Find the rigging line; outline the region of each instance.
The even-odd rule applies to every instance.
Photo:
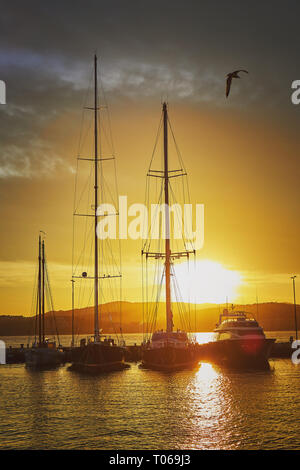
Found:
[[[175,205],[180,205],[176,198],[175,194],[171,185],[169,185],[171,196],[171,198],[173,198]],[[181,215],[181,219],[179,215],[179,211],[178,207],[175,207],[175,211],[174,211],[177,217],[177,219],[181,226],[182,228],[182,212]],[[186,242],[183,231],[182,233],[182,237],[181,239],[184,245],[185,249],[186,251],[187,249]],[[179,244],[177,239],[176,242],[178,247],[178,251],[180,251],[179,248]],[[181,211],[181,206],[180,209]]]
[[[159,259],[157,259],[154,265],[153,282],[152,286],[151,301],[155,304],[155,295],[156,285],[159,285],[160,271],[164,272],[163,271],[163,270],[164,269],[160,270],[160,264]],[[162,236],[162,221],[160,217],[159,222],[159,235],[157,243],[157,252],[161,252]],[[151,241],[150,239],[149,248],[150,250],[150,245]],[[155,308],[154,304],[153,310]]]
[[[103,197],[105,196],[105,192],[107,191],[111,199],[111,200],[115,207],[118,207],[118,203],[116,197],[117,199],[117,194],[114,195],[110,189],[109,184],[103,174],[102,179],[103,193]],[[115,185],[116,187],[116,184]],[[116,188],[115,189],[116,191]]]
[[[80,262],[83,268],[85,265],[85,261],[84,256],[86,253],[86,239],[87,241],[90,237],[91,239],[91,233],[88,233],[88,227],[87,218],[85,224],[84,236],[84,240],[82,249],[80,254],[79,255],[78,261],[75,267],[73,276],[74,275],[75,275],[79,267]],[[93,228],[92,225],[90,225],[89,230],[89,232],[92,232]],[[81,261],[82,259],[82,263]]]
[[[120,285],[119,290],[119,294],[120,300],[119,305],[120,305],[119,309],[120,319],[120,327],[121,337],[123,340],[122,325],[122,296],[123,292],[122,288],[123,284],[122,275],[119,280]],[[124,273],[123,272],[122,261],[122,243],[120,237],[118,237],[119,253],[119,262],[120,274]],[[110,111],[108,107],[107,106],[108,113],[108,117],[110,133],[111,137],[112,149],[114,155],[115,155],[114,142],[113,143],[112,128],[111,124]],[[119,195],[119,187],[117,175],[116,162],[116,158],[114,158],[114,172],[116,191],[118,197]],[[118,200],[117,208],[117,212],[120,213],[119,202]],[[104,98],[106,103],[106,97],[104,93]]]
[[[74,274],[74,259],[75,241],[75,219],[74,215],[73,215],[72,219],[72,277]],[[79,162],[77,158],[76,163],[76,171],[75,180],[74,193],[73,210],[73,214],[76,212],[75,211],[75,204],[77,191],[77,187],[78,169],[78,164]]]
[[[177,144],[171,123],[168,116],[168,119],[169,125],[173,139],[179,160],[184,170],[184,172],[187,173],[179,148]],[[188,175],[186,174],[186,180],[182,180],[184,185],[184,181],[186,181],[187,193],[188,201],[190,202],[191,200],[190,195],[190,191],[189,184]],[[183,186],[183,190],[184,192],[184,188]],[[185,192],[184,193],[185,195]]]
[[[177,287],[174,290],[175,295],[177,302],[176,306],[177,305],[180,322],[182,329],[188,332],[189,330],[188,322],[187,322],[183,305],[182,304],[181,300]]]
[[[155,297],[154,295],[155,291],[154,286],[159,285],[158,278],[159,280],[158,275],[157,267],[158,263],[156,261],[155,265],[155,269],[152,284],[152,291],[150,303],[149,308],[149,322],[151,326],[150,327],[150,332],[153,332],[153,322],[155,318],[155,314],[157,306],[156,307],[157,300],[156,300],[158,296],[156,291],[156,298]]]
[[[156,265],[157,263],[154,264],[153,278],[151,278],[152,288],[152,292],[149,286],[149,281],[147,282],[148,288],[148,326],[150,334],[151,334],[151,326],[154,313],[155,306],[155,302],[154,291],[153,286],[156,285]],[[148,273],[150,269],[151,264],[148,264]],[[148,278],[149,280],[149,275]]]
[[[150,209],[149,207],[150,217],[150,221],[149,228],[147,236],[148,244],[147,250],[149,251],[151,246],[152,238],[152,230],[153,224],[155,224],[158,218],[160,230],[159,228],[159,235],[161,235],[161,218],[159,217],[160,211],[159,207],[162,203],[163,191],[163,185],[161,185],[161,190],[159,196],[158,203],[155,208],[154,217],[152,217],[152,209],[150,213]],[[159,239],[160,241],[160,236]]]
[[[38,290],[36,293],[36,306],[35,323],[35,340],[34,342],[36,345],[37,341],[37,332],[38,316],[38,301],[39,303],[38,296]]]
[[[87,196],[86,207],[86,212],[87,214],[89,209],[88,209],[91,204],[92,200],[92,188],[93,184],[92,181],[92,177],[93,169],[91,165],[90,172],[90,173],[88,181],[89,185],[88,186]],[[84,251],[85,249],[85,245],[87,238],[87,233],[89,221],[88,223],[88,218],[85,219],[85,220],[85,225],[83,243],[83,249]],[[83,250],[83,264],[84,264],[84,257],[85,253]],[[93,224],[90,225],[90,230],[92,231]]]
[[[156,259],[154,265],[153,281],[152,288],[151,297],[150,297],[152,302],[154,302],[155,293],[156,289],[156,285],[159,283],[160,271],[160,266],[159,259]],[[159,242],[158,249],[158,253],[160,250],[160,244]]]
[[[194,297],[194,310],[195,326],[195,333],[197,333],[197,326],[196,309],[196,297]],[[194,251],[194,276],[196,276],[196,251]]]
[[[164,273],[163,269],[160,274],[160,267],[159,260],[156,260],[154,274],[153,278],[152,291],[151,299],[152,309],[149,310],[149,320],[150,324],[152,324],[154,320],[155,316],[155,313],[158,307],[157,303],[158,304],[161,293],[161,289],[156,291],[155,293],[155,287],[160,285],[161,282],[163,282]],[[153,331],[151,326],[150,331]],[[154,294],[155,294],[156,292],[156,299]]]
[[[35,309],[34,326],[34,344],[36,344],[37,340],[37,333],[38,315],[38,304],[39,298],[38,289],[36,285],[36,289],[35,296],[36,297],[35,304]],[[28,336],[27,343],[30,343],[31,335],[30,333]]]
[[[176,300],[176,304],[178,312],[180,323],[182,328],[184,329],[183,320],[181,315],[181,311],[180,307],[179,300],[176,283],[175,282],[173,278],[173,269],[172,272],[172,286],[173,296],[174,296]]]
[[[186,169],[178,146],[175,137],[171,123],[168,114],[168,120],[169,128],[170,128],[173,139],[175,146],[176,151],[180,164],[181,164],[184,171],[185,173],[186,171]]]
[[[144,199],[144,204],[147,208],[148,210],[149,198],[148,194],[149,188],[148,189],[149,184],[149,179],[150,178],[146,177],[146,183]],[[144,217],[143,222],[143,226],[142,230],[143,236],[145,232],[145,228],[146,220]],[[145,241],[144,240],[142,237],[141,244],[141,251],[143,250]],[[148,221],[147,219],[147,223],[148,225]],[[147,228],[148,230],[148,227]]]
[[[146,248],[149,252],[151,244],[152,240],[152,222],[154,223],[155,218],[156,220],[157,212],[156,212],[156,216],[154,213],[154,218],[152,218],[152,208],[150,202],[150,181],[149,179],[148,199],[148,203],[147,207],[148,211],[148,214],[150,214],[150,224],[148,220],[148,226],[149,228],[146,241],[147,241],[147,248]],[[161,191],[158,197],[158,203],[160,203],[162,199],[163,187],[163,185],[161,181],[160,184]],[[157,193],[157,182],[155,182],[155,196]],[[155,210],[158,211],[158,207]]]
[[[103,116],[99,109],[97,112],[98,118],[98,126],[99,144],[99,151],[101,168],[103,163],[102,157],[104,157],[104,153],[103,148],[104,148],[103,144],[103,140],[105,140],[105,129],[103,126]]]
[[[99,125],[99,126],[101,130],[102,140],[104,140],[105,143],[106,141],[107,147],[111,153],[113,158],[115,158],[115,156],[112,150],[111,142],[110,141],[109,137],[110,137],[107,132],[106,128],[104,124],[104,120],[103,113],[101,115],[101,121]],[[99,117],[100,115],[100,109],[99,111]],[[103,150],[103,147],[102,148]]]
[[[94,228],[92,224],[91,223],[90,230],[90,246],[89,257],[87,257],[85,267],[86,265],[86,271],[87,273],[90,267],[91,269],[93,262],[93,255],[94,251],[93,238]],[[87,284],[83,279],[83,281],[84,289],[83,288],[84,292]],[[85,250],[85,253],[88,254],[88,252],[89,251]],[[92,286],[91,289],[92,291]]]
[[[80,155],[82,149],[85,141],[90,130],[91,124],[91,120],[84,136],[84,123],[86,112],[85,113],[86,109],[87,100],[91,90],[91,86],[93,74],[92,69],[91,67],[90,71],[90,75],[89,84],[84,95],[82,107],[80,130],[78,142],[78,148],[77,155]]]
[[[116,335],[117,341],[118,342],[119,342],[118,335],[116,331],[115,325],[113,320],[112,317],[113,312],[110,307],[109,304],[109,299],[106,297],[104,291],[103,293],[103,306],[106,305],[106,306],[108,317],[113,328],[114,334]],[[103,319],[104,317],[104,309],[103,311]]]
[[[185,303],[184,303],[180,288],[177,278],[174,271],[173,277],[175,285],[176,283],[176,288],[178,292],[178,295],[179,303],[182,313],[184,319],[185,327],[187,331],[191,329],[191,324],[190,326],[189,318],[187,314],[186,307]]]
[[[158,285],[159,285],[158,279],[157,266],[158,265],[157,260],[154,265],[154,271],[152,283],[152,292],[150,297],[149,306],[149,310],[148,314],[149,318],[149,322],[151,325],[151,318],[152,318],[155,307],[155,296],[154,298],[155,290],[155,286]]]
[[[50,309],[52,312],[52,317],[54,322],[57,339],[60,346],[60,340],[57,325],[55,314],[53,301],[52,294],[50,286],[49,277],[48,272],[47,265],[45,265],[46,277],[47,282],[46,283],[46,296],[48,290],[48,303],[50,298],[50,304],[49,302]]]
[[[141,255],[142,274],[142,325],[143,343],[145,339],[144,330],[144,322],[145,314],[144,297],[144,258],[142,254]]]
[[[163,271],[161,278],[161,279],[158,290],[157,291],[157,295],[156,299],[155,308],[153,316],[153,320],[151,328],[151,331],[154,332],[156,327],[157,317],[159,302],[160,297],[163,283],[164,272]]]
[[[149,326],[148,322],[149,318],[149,311],[148,294],[148,260],[146,257],[146,300],[147,314],[146,323],[147,339],[148,337],[148,330]]]
[[[91,86],[91,75],[90,78],[89,86],[85,95],[83,102],[81,117],[80,132],[79,136],[78,147],[77,155],[79,156],[80,154],[82,142],[83,129],[83,125],[85,112],[84,107],[86,103],[88,94],[89,94]],[[76,209],[77,186],[78,180],[78,159],[76,159],[76,169],[75,182],[74,193],[73,210],[73,214],[75,213]],[[88,129],[87,134],[90,128],[90,127],[89,125]],[[72,260],[72,264],[73,266],[73,262]]]
[[[113,241],[108,238],[105,240],[101,240],[103,244],[103,246],[106,241],[106,246],[105,255],[104,252],[104,247],[103,250],[103,260],[102,258],[103,264],[103,268],[105,263],[105,265],[107,273],[108,272],[112,271],[112,274],[115,273],[121,274],[119,263],[115,255],[114,256]],[[103,273],[105,273],[104,271],[103,269]]]
[[[96,110],[97,116],[97,129],[99,137],[98,141],[99,149],[100,162],[97,162],[96,167],[96,171],[100,170],[99,184],[100,186],[100,202],[104,203],[104,181],[103,166],[103,162],[101,158],[103,154],[102,138],[103,134],[102,129],[103,131],[102,120],[102,114],[100,114],[100,105],[99,106],[99,110]],[[99,290],[98,305],[100,302],[99,315],[99,323],[101,326],[102,316],[102,307],[101,305],[103,297],[103,291],[102,284],[98,278],[97,285]],[[97,259],[99,263],[99,268],[103,270],[104,265],[103,254],[103,241],[98,244],[98,249],[96,255]],[[98,98],[99,104],[100,104],[100,95]],[[97,211],[98,207],[95,207],[95,211]],[[100,260],[99,259],[99,253],[101,253]]]
[[[184,329],[188,330],[191,328],[186,328],[190,326],[187,321],[186,316],[186,311],[184,303],[182,297],[177,278],[175,274],[174,267],[173,265],[172,267],[172,275],[174,287],[175,294],[177,299],[178,310],[181,310],[180,314],[182,317],[181,321]]]
[[[87,176],[86,180],[81,191],[78,201],[77,206],[75,203],[74,207],[75,206],[73,210],[73,215],[76,213],[79,208],[80,205],[84,194],[86,193],[87,188],[90,183],[92,172],[93,169],[91,165],[90,172]],[[77,161],[77,169],[78,167],[78,159]]]
[[[106,111],[108,119],[108,125],[110,133],[110,142],[112,147],[113,155],[114,153],[114,144],[113,139],[111,122],[110,111],[107,100],[106,95],[103,84],[103,79],[102,81],[101,73],[99,73],[99,78],[100,90],[102,93],[103,100],[106,108]]]
[[[147,228],[147,233],[146,237],[141,240],[141,251],[145,250],[148,242],[149,226],[149,215],[146,221],[146,219],[144,219],[143,233],[143,237],[144,236],[146,228]],[[150,182],[149,184],[149,179],[147,176],[146,180],[145,197],[144,203],[147,208],[148,214],[149,214],[149,190]],[[146,223],[147,221],[147,225],[145,228]]]
[[[175,194],[171,185],[170,183],[169,187],[171,195],[173,198],[175,202],[175,204],[176,204],[180,205],[176,198]],[[182,232],[182,241],[184,245],[185,249],[186,250],[187,250],[186,241],[184,234]],[[180,223],[180,219],[178,215],[178,220]],[[181,222],[182,224],[182,220],[181,218]]]
[[[80,157],[80,156],[85,154],[85,152],[83,152],[83,150],[86,144],[88,138],[92,130],[93,119],[90,116],[89,120],[85,126],[86,127],[84,133],[82,132],[83,135],[81,145],[77,153],[77,158],[80,159]],[[81,158],[83,160],[85,160],[85,158]],[[87,119],[86,120],[87,122]],[[89,151],[88,152],[89,154]]]
[[[50,306],[51,306],[54,323],[59,346],[61,345],[60,342],[59,332],[58,331],[56,319],[54,308],[53,299],[51,290],[50,286],[50,282],[48,268],[47,261],[45,258],[45,265],[46,283],[46,292],[48,287],[50,302]]]
[[[82,297],[83,299],[82,290],[84,290],[85,289],[85,285],[83,284],[83,279],[78,279],[79,285],[79,290],[77,292],[77,299],[78,307],[81,307],[82,305]],[[82,287],[83,285],[84,285],[84,287]]]
[[[46,283],[45,287],[45,291],[46,303],[48,307],[48,323],[49,335],[52,335],[55,339],[55,335],[53,325],[53,316],[52,319],[52,323],[50,326],[49,322],[49,319],[51,319],[51,314],[53,314],[52,310],[53,310],[51,306],[51,302],[48,290],[48,286]],[[51,328],[52,326],[52,330]]]
[[[30,310],[31,316],[36,315],[36,309],[35,305],[37,289],[37,275],[38,269],[36,265],[35,270],[33,286],[32,297]],[[32,331],[34,331],[31,326],[27,340],[28,343],[32,335]],[[35,322],[36,320],[34,319],[33,321]]]
[[[189,318],[189,323],[191,327],[191,284],[192,283],[188,282],[188,300]],[[188,272],[188,280],[190,280],[190,267],[189,256],[187,260]]]
[[[152,238],[151,239],[152,231],[152,222],[154,224],[158,215],[159,211],[159,207],[158,207],[160,204],[162,199],[163,189],[163,185],[161,185],[161,191],[159,196],[158,205],[156,206],[154,216],[152,221],[152,211],[151,210],[150,217],[150,224],[148,219],[148,232],[145,244],[144,244],[144,249],[146,248],[148,252],[150,249]],[[148,208],[148,213],[150,212],[149,209],[151,208]],[[148,245],[145,245],[147,244],[148,242]]]
[[[183,236],[182,238],[186,251],[190,251],[190,248],[187,247],[187,243],[189,243],[194,251],[195,251],[195,248],[193,240],[191,242],[189,238],[186,238],[184,233],[183,231]],[[171,187],[171,192],[173,195],[175,199],[175,195]],[[177,203],[176,199],[175,202]]]
[[[82,270],[88,272],[90,265],[91,267],[92,251],[93,248],[92,241],[93,226],[91,225],[90,225],[90,232],[88,236],[90,240],[90,246],[89,259],[85,261],[83,258],[82,265]],[[86,289],[86,280],[82,279],[81,278],[81,282],[79,284],[79,289],[78,302],[79,306],[83,305],[83,302]],[[84,248],[83,252],[85,255],[86,251],[86,247],[87,243],[85,240],[84,244]],[[85,239],[86,241],[86,237],[85,235]]]
[[[93,74],[92,71],[92,66],[90,66],[90,73],[89,84],[83,97],[82,109],[81,118],[80,132],[79,137],[78,146],[78,150],[80,150],[82,139],[83,122],[85,113],[85,105],[86,107],[88,97],[90,93],[92,81]]]
[[[151,168],[151,167],[153,160],[157,145],[158,141],[162,126],[163,120],[163,113],[161,113],[161,116],[159,124],[154,147],[151,158],[150,163],[148,168],[148,172]]]
[[[183,319],[181,311],[179,302],[178,295],[176,288],[176,286],[173,286],[173,294],[176,300],[177,309],[178,311],[179,321],[180,325],[183,330],[187,330],[186,329]]]
[[[85,312],[86,314],[88,310],[90,308],[91,308],[90,302],[91,304],[91,298],[93,293],[93,289],[91,287],[90,292],[90,294],[88,298],[88,301],[85,307],[80,306],[79,305],[77,310],[83,310],[83,316]],[[77,329],[78,333],[78,337],[80,333],[80,331],[79,333],[80,329],[80,326],[78,325]]]

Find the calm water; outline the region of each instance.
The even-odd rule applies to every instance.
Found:
[[[231,372],[203,363],[198,370],[167,374],[139,369],[137,365],[132,364],[131,369],[97,377],[88,377],[69,371],[66,366],[50,371],[35,372],[27,369],[22,365],[0,366],[0,448],[37,449],[200,449],[300,449],[299,421],[300,417],[300,366],[293,365],[290,360],[273,360],[269,372]],[[12,344],[19,344],[21,338],[11,338]],[[138,335],[130,335],[132,342],[139,341]],[[209,335],[202,334],[202,340],[208,339]],[[289,336],[288,331],[285,336],[281,333],[282,339]]]

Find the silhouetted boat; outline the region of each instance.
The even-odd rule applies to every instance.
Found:
[[[52,298],[48,276],[45,252],[45,241],[41,239],[41,234],[39,237],[38,273],[38,279],[36,301],[35,334],[35,340],[31,347],[25,350],[25,362],[28,367],[40,368],[56,366],[62,363],[64,358],[64,354],[61,348],[57,348],[56,341],[45,337],[45,298],[48,293],[52,304]],[[49,305],[52,309],[52,314],[55,315],[53,305]]]
[[[241,368],[268,367],[268,361],[275,339],[267,339],[262,328],[253,316],[243,311],[233,311],[229,312],[227,308],[223,312],[219,317],[219,321],[214,331],[216,335],[216,344],[214,348],[214,360],[227,366]]]
[[[194,343],[190,341],[187,333],[178,329],[174,331],[171,294],[171,276],[175,277],[175,273],[170,273],[174,259],[185,257],[188,258],[190,254],[195,254],[195,250],[186,250],[179,252],[171,251],[170,242],[170,219],[169,196],[169,181],[171,177],[182,176],[186,175],[183,169],[177,170],[169,170],[168,153],[168,115],[167,104],[163,103],[162,117],[163,129],[164,153],[164,167],[163,171],[149,169],[148,176],[159,177],[163,179],[163,188],[165,208],[165,226],[166,228],[164,252],[153,252],[146,248],[142,250],[142,254],[147,258],[164,259],[164,272],[165,284],[166,306],[166,331],[161,330],[153,332],[151,339],[144,344],[142,351],[142,367],[165,371],[170,371],[193,367],[199,363],[196,352]]]
[[[88,108],[94,111],[94,154],[93,158],[81,158],[79,159],[93,162],[94,174],[94,198],[93,211],[93,215],[85,214],[84,215],[93,217],[94,265],[94,272],[93,276],[88,276],[87,272],[83,272],[81,278],[88,279],[93,279],[94,307],[94,336],[86,342],[81,342],[81,347],[78,349],[69,369],[87,373],[99,373],[120,370],[129,367],[125,362],[125,347],[117,345],[113,339],[101,334],[101,330],[99,326],[99,281],[107,282],[115,277],[121,277],[121,274],[115,275],[106,274],[100,276],[99,269],[99,252],[97,231],[98,219],[97,211],[99,202],[98,193],[99,189],[98,164],[103,160],[109,160],[113,158],[102,158],[99,151],[98,111],[100,108],[98,100],[97,58],[95,54],[94,59],[94,106]],[[73,214],[77,216],[83,214]],[[73,275],[73,278],[79,277]]]

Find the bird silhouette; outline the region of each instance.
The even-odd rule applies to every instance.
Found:
[[[227,74],[226,87],[226,97],[228,97],[230,92],[232,80],[234,78],[242,78],[238,75],[240,72],[249,73],[247,70],[241,69]]]

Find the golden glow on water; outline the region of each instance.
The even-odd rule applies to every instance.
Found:
[[[218,373],[216,371],[210,363],[202,363],[200,368],[199,369],[196,374],[196,378],[197,382],[198,382],[205,385],[205,386],[209,387],[212,381],[213,381],[218,377]]]
[[[0,448],[37,449],[175,449],[300,449],[300,443],[298,430],[300,401],[296,392],[299,382],[300,369],[287,360],[277,360],[271,371],[257,372],[230,372],[203,362],[197,369],[172,373],[165,373],[141,369],[135,364],[128,370],[96,377],[83,376],[69,371],[66,366],[54,370],[39,372],[28,370],[23,365],[1,366],[0,371],[2,398],[0,405]]]

